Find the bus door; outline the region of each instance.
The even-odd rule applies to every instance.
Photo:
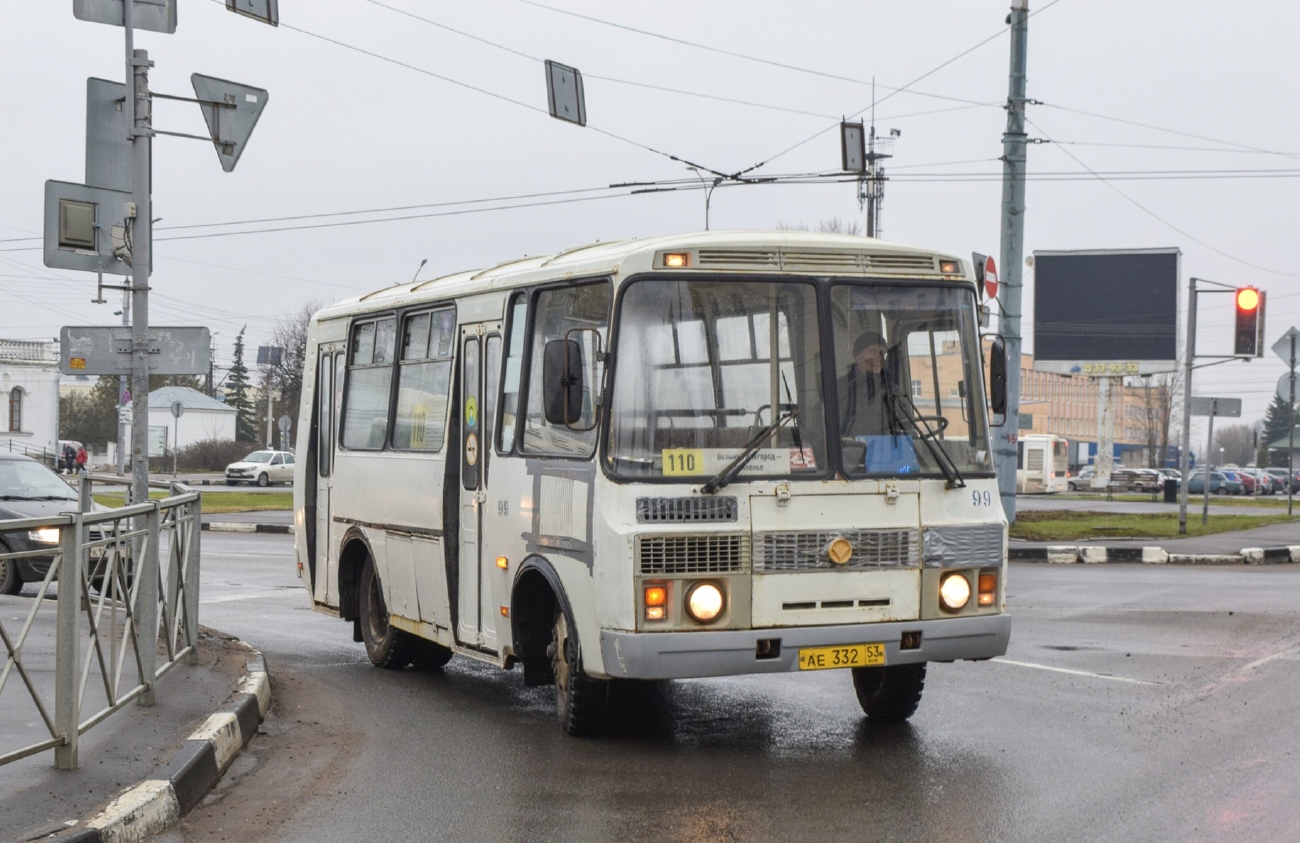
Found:
[[[307,475],[314,476],[315,489],[314,546],[310,547],[313,596],[316,602],[337,606],[339,594],[330,592],[338,577],[329,568],[331,549],[337,547],[331,508],[334,457],[345,363],[344,343],[331,343],[320,346],[317,370],[316,442],[314,471],[309,471]]]
[[[492,537],[482,534],[490,474],[490,456],[494,434],[496,396],[498,392],[501,349],[500,323],[481,323],[462,327],[460,365],[461,461],[459,581],[457,597],[458,617],[457,638],[462,644],[492,651],[498,650],[495,606],[485,566],[495,564],[491,549]]]

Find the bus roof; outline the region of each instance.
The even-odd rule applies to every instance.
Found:
[[[428,299],[441,299],[553,280],[575,279],[653,270],[656,254],[678,251],[694,253],[696,262],[687,269],[675,269],[671,272],[774,272],[942,279],[964,281],[972,278],[969,262],[950,254],[854,235],[814,233],[801,231],[731,230],[686,233],[588,244],[550,255],[516,258],[493,267],[450,274],[438,278],[395,285],[338,302],[323,309],[316,318],[332,318],[364,309],[380,309]],[[958,260],[958,273],[940,273],[938,260]]]

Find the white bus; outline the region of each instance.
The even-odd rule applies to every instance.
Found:
[[[1022,494],[1055,493],[1066,490],[1069,477],[1068,456],[1068,443],[1066,438],[1051,434],[1026,434],[1019,437],[1018,451],[1017,492]]]
[[[295,495],[297,566],[315,609],[353,623],[353,635],[378,667],[441,666],[454,654],[522,672],[525,685],[555,684],[559,722],[572,735],[600,730],[612,679],[649,680],[850,668],[858,700],[871,721],[910,718],[921,698],[927,662],[988,659],[1005,653],[1011,624],[1005,612],[1006,527],[991,459],[975,292],[969,263],[949,255],[856,237],[789,232],[713,232],[600,244],[375,292],[323,309],[310,322]]]

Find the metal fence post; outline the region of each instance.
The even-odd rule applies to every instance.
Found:
[[[80,552],[85,549],[81,539],[83,531],[82,515],[75,514],[70,526],[61,527],[56,616],[55,727],[63,743],[55,748],[55,767],[61,770],[75,770],[78,765],[78,749],[80,702],[77,691],[77,678],[80,662],[80,637],[77,630],[78,613],[81,601],[82,574],[83,562]]]
[[[185,587],[184,591],[186,640],[193,644],[186,658],[186,664],[194,665],[198,663],[197,645],[199,637],[200,557],[201,533],[201,497],[186,506],[189,522],[189,526],[183,562]]]
[[[137,561],[138,586],[136,616],[139,626],[138,630],[141,662],[141,683],[146,687],[137,700],[139,706],[153,706],[155,702],[155,686],[157,674],[157,650],[159,634],[159,546],[161,511],[157,503],[145,517],[147,532],[145,559]]]
[[[79,511],[84,513],[89,512],[93,509],[92,482],[87,475],[83,475],[78,478]]]

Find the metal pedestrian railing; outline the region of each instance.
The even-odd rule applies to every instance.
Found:
[[[78,737],[133,701],[142,706],[153,706],[156,682],[180,662],[197,663],[201,509],[200,494],[181,484],[150,484],[170,491],[165,499],[130,504],[117,509],[95,510],[91,494],[94,483],[119,485],[127,495],[129,479],[94,475],[80,478],[80,511],[42,518],[0,520],[0,560],[25,558],[49,562],[49,569],[19,623],[0,617],[0,632],[5,658],[0,674],[0,722],[18,723],[21,709],[36,713],[33,729],[0,728],[0,766],[53,748],[56,768],[71,770],[78,766]],[[58,530],[58,545],[33,546],[37,531]],[[57,583],[57,598],[45,599],[52,584]],[[2,598],[21,605],[25,598]]]

